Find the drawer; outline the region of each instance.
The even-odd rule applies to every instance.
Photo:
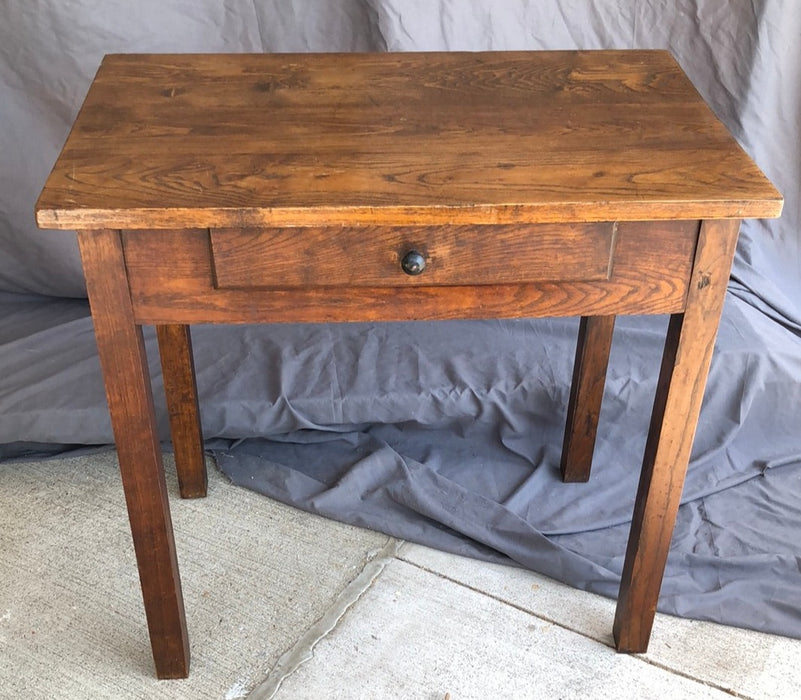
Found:
[[[355,286],[378,287],[504,284],[547,281],[607,280],[612,270],[616,225],[612,223],[406,227],[215,229],[209,231],[214,283],[218,289],[277,288],[324,286]]]

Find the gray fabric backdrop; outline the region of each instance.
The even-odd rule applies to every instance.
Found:
[[[801,293],[801,6],[792,0],[563,0],[341,0],[159,1],[0,0],[0,457],[104,443],[112,441],[74,236],[68,232],[38,231],[33,220],[34,204],[103,53],[134,51],[370,51],[584,48],[669,48],[733,134],[786,196],[782,219],[744,224],[660,605],[665,611],[801,636]],[[566,486],[558,482],[559,452],[577,323],[574,319],[326,326],[200,327],[193,329],[204,428],[221,466],[233,480],[304,508],[458,552],[528,566],[580,587],[616,595],[666,319],[621,319],[616,333],[591,484]],[[168,439],[155,343],[147,334],[163,438]]]

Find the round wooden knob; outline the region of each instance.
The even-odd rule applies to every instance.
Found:
[[[401,261],[401,267],[404,272],[409,275],[419,275],[425,270],[426,264],[425,257],[417,251],[412,250],[405,254]]]

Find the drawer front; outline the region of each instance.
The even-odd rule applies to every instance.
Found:
[[[379,287],[502,284],[547,281],[607,280],[612,270],[616,226],[611,223],[584,224],[412,227],[221,229],[209,230],[215,287],[220,289],[281,288],[324,286],[356,286]]]

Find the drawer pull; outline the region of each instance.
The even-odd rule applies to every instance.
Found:
[[[412,276],[421,274],[425,270],[426,264],[425,257],[417,251],[413,250],[405,254],[401,261],[401,269],[407,274]]]

